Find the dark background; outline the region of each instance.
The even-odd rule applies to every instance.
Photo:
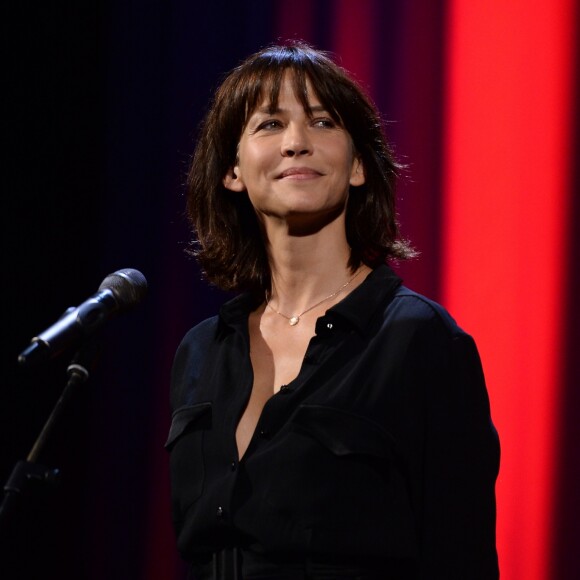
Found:
[[[282,2],[214,0],[210,2],[164,1],[123,2],[87,0],[77,3],[8,3],[3,18],[7,60],[3,73],[5,133],[3,205],[3,339],[0,392],[0,481],[5,482],[15,462],[25,457],[66,382],[67,356],[34,369],[18,369],[15,360],[30,338],[52,324],[67,307],[77,305],[94,293],[106,275],[125,266],[141,270],[149,281],[149,295],[137,309],[114,320],[100,333],[102,353],[90,381],[79,390],[42,461],[62,470],[62,484],[52,492],[40,491],[26,499],[1,546],[0,578],[166,579],[183,577],[169,520],[167,468],[163,445],[169,425],[168,382],[173,354],[183,334],[196,322],[215,312],[225,296],[203,284],[195,264],[185,253],[190,233],[183,217],[183,182],[197,127],[215,85],[241,58],[278,38]],[[413,178],[402,185],[401,213],[406,232],[423,252],[423,260],[403,271],[410,285],[438,300],[440,251],[438,239],[441,153],[426,144],[438,142],[442,132],[441,90],[442,30],[445,2],[421,3],[425,18],[414,18],[409,3],[383,2],[375,9],[385,14],[375,22],[383,53],[372,74],[376,81],[375,98],[387,118],[396,120],[390,131],[402,159],[413,159]],[[569,326],[568,410],[562,456],[570,461],[569,478],[563,478],[556,556],[569,579],[580,569],[568,551],[578,533],[577,451],[578,371],[573,363],[578,353],[578,324]],[[311,32],[307,39],[324,49],[332,49],[332,2],[321,0],[310,4]],[[578,262],[573,263],[570,293],[578,297]],[[420,83],[407,73],[419,64],[426,70]],[[577,195],[573,211],[579,215]]]

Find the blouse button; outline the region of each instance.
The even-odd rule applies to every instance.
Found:
[[[237,467],[237,463],[235,460],[231,462],[231,471],[236,471]]]
[[[265,439],[266,438],[269,436],[269,431],[266,429],[261,429],[259,433],[260,437]]]
[[[216,511],[216,516],[219,520],[220,519],[224,517],[224,511],[222,507],[220,506],[219,506]]]

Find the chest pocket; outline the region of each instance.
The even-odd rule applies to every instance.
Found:
[[[205,402],[179,408],[174,412],[168,438],[165,447],[170,453],[170,468],[172,488],[172,506],[174,518],[179,521],[185,512],[202,494],[205,474],[205,467],[203,457],[203,441],[204,433],[211,428],[212,420],[212,406],[210,402]]]
[[[337,409],[314,405],[303,405],[297,411],[292,420],[291,426],[293,430],[307,434],[338,457],[344,456],[359,455],[392,462],[394,458],[395,441],[390,434],[371,421],[361,416]]]
[[[306,477],[311,478],[304,486],[304,493],[314,494],[312,490],[322,490],[308,509],[313,514],[311,545],[322,552],[329,546],[337,547],[345,553],[375,553],[397,558],[409,557],[415,553],[415,537],[416,522],[411,504],[409,481],[407,470],[396,439],[387,429],[365,417],[346,410],[314,405],[304,405],[298,408],[291,422],[290,430],[300,437],[303,454],[311,450]],[[292,485],[296,490],[302,484],[296,480]],[[303,518],[310,518],[309,514],[303,514]],[[284,482],[278,482],[279,488]]]

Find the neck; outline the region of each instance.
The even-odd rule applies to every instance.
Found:
[[[272,274],[272,287],[270,298],[277,311],[291,316],[302,312],[337,291],[355,275],[348,266],[350,251],[343,228],[338,236],[334,228],[323,228],[317,232],[306,235],[294,236],[282,231],[268,231],[270,265]]]

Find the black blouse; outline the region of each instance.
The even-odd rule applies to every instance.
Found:
[[[400,279],[385,265],[374,270],[360,286],[318,320],[298,377],[267,401],[246,454],[238,459],[235,431],[252,389],[253,375],[249,354],[248,313],[256,306],[248,295],[239,296],[223,306],[219,316],[204,321],[187,333],[177,352],[173,369],[171,399],[173,415],[167,446],[171,454],[172,510],[181,555],[204,570],[221,549],[236,547],[244,566],[243,577],[277,578],[266,571],[321,561],[323,567],[364,570],[346,577],[470,580],[497,578],[494,487],[499,465],[499,443],[490,416],[488,397],[474,340],[460,329],[442,307],[400,285]],[[378,574],[363,576],[366,569]]]

